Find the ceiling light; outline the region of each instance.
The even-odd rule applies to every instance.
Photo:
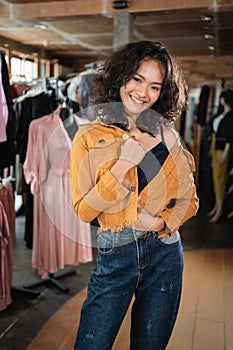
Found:
[[[112,7],[115,9],[124,9],[128,7],[128,1],[127,1],[116,0],[112,2]]]
[[[214,35],[207,33],[205,35],[204,33],[204,37],[207,41],[208,40],[214,39]]]
[[[211,22],[213,20],[213,16],[209,15],[202,15],[201,17],[201,21],[206,22]]]
[[[211,51],[215,51],[215,47],[213,45],[210,45],[206,47]]]
[[[45,24],[41,23],[37,23],[33,25],[34,28],[42,30],[48,29],[48,26]]]

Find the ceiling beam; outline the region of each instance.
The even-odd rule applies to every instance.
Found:
[[[5,3],[0,3],[0,18],[5,19],[10,18],[10,6],[12,5],[3,4]]]
[[[10,39],[5,38],[1,36],[0,35],[0,40],[1,44],[7,48],[11,47],[11,50],[16,51],[22,52],[27,55],[33,55],[31,54],[36,53],[38,54],[40,58],[49,59],[55,59],[57,58],[55,54],[48,51],[46,51],[42,49],[38,49],[34,47],[29,45],[25,45]],[[59,62],[63,63],[68,66],[72,66],[73,60],[71,57],[67,57],[62,55],[62,52],[59,56]]]
[[[39,53],[39,50],[33,47],[34,46],[25,45],[10,39],[0,36],[0,40],[1,44],[2,45],[6,47],[11,47],[13,50],[23,52],[26,54],[30,55],[33,53]]]
[[[2,1],[3,11],[0,11],[0,18],[6,18],[7,12],[8,11],[9,19],[16,18],[20,19],[27,18],[51,18],[98,14],[107,15],[111,15],[115,12],[120,12],[126,10],[116,10],[112,8],[112,0],[79,0],[75,1],[69,0],[68,1],[50,2],[45,2],[41,3],[37,2],[30,3],[16,4],[15,3],[7,5],[6,1]],[[151,0],[135,1],[131,0],[127,9],[128,12],[133,13],[143,12],[166,11],[172,10],[205,8],[210,10],[215,7],[216,0],[169,0],[165,1],[157,0]]]

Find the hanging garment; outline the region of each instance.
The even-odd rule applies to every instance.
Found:
[[[201,125],[202,126],[204,126],[206,122],[207,113],[208,101],[210,92],[210,88],[208,85],[204,85],[201,90],[199,101],[197,108],[197,123]]]
[[[19,156],[19,161],[22,165],[25,160],[28,141],[28,137],[29,127],[31,121],[42,117],[52,112],[57,104],[54,97],[49,94],[45,91],[35,92],[37,91],[30,90],[25,96],[21,96],[17,101],[15,105],[15,109],[17,114],[17,123],[15,141],[16,139],[16,152]],[[27,248],[32,248],[33,242],[33,229],[32,225],[33,219],[33,198],[29,187],[24,182],[23,178],[20,184],[18,177],[16,180],[16,190],[18,191],[21,186],[22,192],[26,193],[25,214],[26,215],[24,239],[25,239]]]
[[[2,77],[2,72],[1,74],[2,68],[2,57],[0,54],[0,142],[4,142],[7,141],[6,127],[8,119],[8,106],[7,106],[5,94],[3,86]]]
[[[16,153],[20,155],[20,159],[23,164],[26,156],[27,145],[28,141],[28,134],[29,126],[32,120],[39,118],[48,114],[52,112],[54,108],[54,100],[45,90],[33,96],[27,95],[26,94],[25,98],[20,101],[20,109],[19,107],[20,112],[18,116],[16,131]]]
[[[72,205],[69,170],[69,157],[71,144],[71,140],[56,110],[55,112],[46,118],[31,122],[29,130],[29,138],[26,159],[24,165],[24,171],[26,182],[31,184],[31,189],[34,199],[33,243],[32,266],[37,269],[42,278],[46,278],[49,273],[55,273],[59,268],[63,268],[67,265],[76,265],[82,262],[84,263],[92,260],[92,247],[90,229],[90,225],[80,221],[74,213],[72,209]],[[79,119],[74,116],[75,122]]]
[[[0,184],[0,272],[0,311],[5,309],[6,307],[12,303],[11,293],[11,289],[13,273],[13,255],[15,232],[15,217],[14,206],[13,189],[11,184],[4,185]]]
[[[0,52],[1,64],[1,68],[0,72],[1,78],[1,82],[3,91],[1,95],[4,99],[3,104],[7,107],[7,121],[6,119],[6,114],[4,118],[4,124],[6,121],[5,127],[6,137],[5,141],[0,141],[0,169],[6,168],[14,164],[15,160],[15,147],[14,143],[15,125],[15,118],[12,107],[13,105],[11,94],[10,86],[8,69],[5,58],[4,54]],[[0,125],[1,130],[3,125]],[[1,103],[1,97],[0,99],[0,105]],[[6,113],[5,107],[4,106],[5,113]],[[3,94],[4,91],[4,96]]]

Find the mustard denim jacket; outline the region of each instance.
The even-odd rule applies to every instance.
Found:
[[[97,217],[100,226],[99,231],[109,229],[114,232],[132,224],[137,221],[138,185],[137,166],[130,169],[122,182],[118,182],[111,173],[110,169],[119,157],[122,145],[127,138],[125,131],[115,126],[105,124],[96,120],[80,127],[73,141],[71,149],[70,170],[73,204],[73,208],[79,219],[85,222],[90,222]],[[159,233],[159,237],[170,236],[186,221],[197,213],[199,203],[197,198],[193,175],[195,168],[193,157],[181,144],[178,138],[171,151],[157,174],[146,186],[140,194],[140,203],[151,215],[163,217],[165,224],[165,229]]]

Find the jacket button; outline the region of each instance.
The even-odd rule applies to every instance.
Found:
[[[123,140],[127,140],[129,137],[129,135],[127,134],[123,134],[122,137]]]
[[[174,198],[173,197],[167,205],[168,210],[169,209],[174,207],[176,203],[176,199]]]
[[[104,139],[100,139],[99,142],[100,144],[104,144],[105,142],[105,140]]]
[[[135,192],[135,186],[131,186],[131,192]]]

